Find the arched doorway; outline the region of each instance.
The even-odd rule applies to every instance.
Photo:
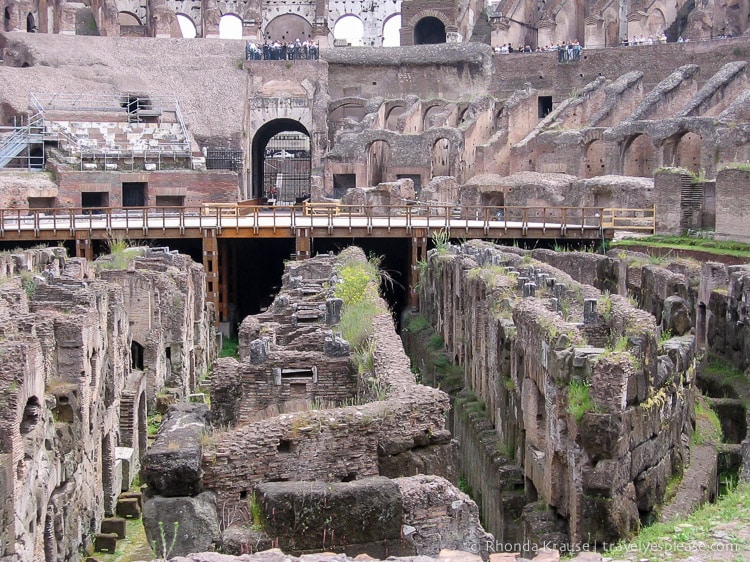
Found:
[[[6,7],[4,11],[4,31],[11,31],[11,17],[10,8]]]
[[[396,132],[400,132],[398,124],[398,118],[405,112],[406,108],[404,105],[396,105],[389,109],[387,115],[385,129]]]
[[[27,15],[26,22],[26,30],[28,33],[32,33],[36,32],[37,28],[33,14],[29,12]]]
[[[451,176],[450,155],[450,141],[446,138],[438,138],[435,142],[432,148],[431,167],[431,177],[442,176]]]
[[[294,42],[297,38],[303,40],[312,38],[312,26],[306,19],[301,16],[294,14],[288,13],[276,17],[267,24],[264,31],[264,37],[270,41],[279,41]]]
[[[440,104],[437,104],[430,106],[425,110],[422,125],[424,131],[428,130],[432,126],[431,122],[432,118],[438,114],[442,113],[444,109],[444,105]],[[444,126],[444,123],[439,123],[435,126]]]
[[[388,142],[381,140],[376,140],[369,145],[368,154],[368,186],[376,186],[380,183],[387,181],[387,171],[390,158],[391,148]]]
[[[293,203],[310,196],[311,155],[310,133],[298,120],[282,118],[273,120],[260,127],[253,137],[252,146],[252,197],[274,199],[278,203]]]
[[[661,10],[657,8],[652,13],[648,15],[646,26],[648,33],[655,38],[656,36],[660,34],[665,30],[666,26],[666,20],[664,15]]]
[[[188,16],[184,14],[178,13],[176,16],[181,32],[183,38],[195,38],[197,35],[197,29],[192,19]]]
[[[589,143],[585,150],[585,155],[583,163],[582,177],[587,178],[591,178],[597,176],[604,175],[606,167],[606,145],[603,140],[597,139]]]
[[[382,45],[385,47],[400,46],[400,31],[402,19],[400,14],[395,14],[386,18],[383,28],[383,41]]]
[[[703,139],[700,135],[692,132],[688,132],[681,136],[677,141],[674,150],[674,156],[673,160],[674,166],[685,168],[696,174],[701,171],[701,163]]]
[[[655,150],[650,138],[644,134],[640,134],[633,138],[626,144],[623,155],[623,175],[629,176],[646,177],[652,177],[654,172],[654,164]]]
[[[120,11],[118,15],[117,21],[120,26],[138,26],[142,25],[141,21],[136,15],[130,12]]]
[[[219,24],[219,37],[222,39],[242,39],[242,19],[234,14],[226,14],[221,16]]]
[[[360,18],[354,15],[349,14],[338,19],[335,24],[333,31],[334,41],[340,41],[352,46],[362,46],[362,40],[364,33],[364,25]]]
[[[446,31],[444,23],[438,18],[432,16],[428,16],[419,20],[414,27],[414,45],[433,44],[446,43]]]

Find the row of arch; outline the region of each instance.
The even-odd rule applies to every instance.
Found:
[[[663,153],[659,155],[657,147],[648,134],[642,133],[627,138],[621,145],[622,174],[627,176],[644,177],[652,177],[657,167],[663,165],[681,167],[697,174],[702,169],[703,147],[703,138],[700,134],[688,131],[669,138],[661,146]],[[594,139],[585,146],[585,168],[582,172],[582,177],[592,177],[606,174],[608,166],[607,156],[610,149],[610,144],[601,139]]]
[[[296,14],[283,14],[270,21],[264,31],[264,37],[269,40],[292,41],[298,38],[305,40],[312,37],[312,27],[306,19]],[[339,18],[334,24],[333,33],[334,40],[343,40],[353,46],[363,45],[364,24],[358,16],[349,13]],[[241,17],[232,13],[221,15],[219,23],[219,37],[223,39],[243,39],[243,21]],[[383,46],[398,46],[400,43],[401,13],[394,13],[386,18],[382,27]],[[197,27],[192,17],[183,13],[176,14],[183,38],[195,38],[197,34]],[[122,26],[140,26],[144,24],[138,16],[131,12],[123,11],[118,13],[118,23]],[[6,21],[10,18],[6,12]],[[29,13],[29,17],[33,20],[33,16]]]
[[[294,14],[283,14],[271,20],[264,31],[264,38],[271,40],[293,41],[297,38],[306,39],[312,38],[312,27],[308,21],[301,16]],[[346,14],[335,22],[333,30],[334,41],[341,40],[352,46],[363,45],[364,25],[361,19],[353,14]],[[429,16],[418,21],[414,28],[414,45],[444,43],[446,39],[445,24],[437,18]],[[225,39],[243,39],[243,19],[235,14],[229,13],[221,16],[219,24],[219,37]],[[385,19],[382,30],[382,46],[400,46],[401,13],[394,13]],[[192,17],[183,13],[176,13],[177,19],[182,38],[196,38],[198,29]],[[145,25],[139,16],[129,11],[120,11],[118,15],[118,23],[122,26],[141,26]],[[31,11],[26,18],[26,32],[37,32],[37,23]],[[12,31],[10,7],[4,9],[4,31]]]

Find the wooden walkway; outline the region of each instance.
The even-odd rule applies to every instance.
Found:
[[[654,232],[654,209],[610,209],[587,207],[462,207],[443,205],[349,206],[330,202],[293,206],[267,206],[239,204],[206,204],[199,207],[154,207],[35,209],[0,209],[0,241],[31,241],[41,243],[75,241],[75,256],[94,259],[92,240],[133,239],[159,240],[192,238],[201,240],[206,274],[208,299],[214,303],[220,320],[226,315],[226,281],[220,278],[219,239],[293,238],[297,260],[311,256],[313,238],[406,238],[410,240],[412,270],[426,256],[428,241],[433,233],[440,231],[455,239],[557,239],[581,241],[598,241],[612,237],[615,230],[636,230],[649,233]]]

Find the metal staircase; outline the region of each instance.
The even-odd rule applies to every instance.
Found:
[[[0,169],[4,168],[16,159],[26,159],[26,169],[40,169],[44,167],[44,162],[43,149],[41,156],[32,156],[30,148],[34,145],[43,145],[44,139],[44,116],[40,113],[35,113],[29,120],[27,125],[19,126],[10,128],[10,134],[4,137],[0,137]],[[22,156],[23,151],[27,152],[26,156]]]

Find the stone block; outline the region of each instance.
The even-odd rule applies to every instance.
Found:
[[[137,500],[140,508],[143,509],[143,496],[142,492],[138,491],[127,491],[120,494],[119,498],[124,499],[133,498]]]
[[[116,534],[118,539],[123,539],[126,535],[126,520],[123,518],[106,518],[101,522],[100,532],[103,534]]]
[[[447,549],[442,549],[438,555],[438,559],[447,562],[481,562],[481,558],[479,555],[457,550]]]
[[[157,167],[158,166],[154,163],[147,163],[144,165],[144,169],[147,171],[155,171]]]
[[[120,498],[117,502],[116,513],[118,516],[126,518],[139,518],[141,515],[141,508],[138,499],[134,498]]]
[[[94,550],[97,552],[103,552],[114,553],[116,549],[118,537],[116,533],[100,533],[95,536],[94,545]]]
[[[520,556],[520,553],[494,553],[489,555],[489,562],[514,562],[518,560]]]
[[[360,544],[374,542],[385,539],[400,539],[403,505],[398,484],[388,478],[376,477],[346,482],[331,483],[317,482],[276,482],[259,484],[256,489],[256,497],[265,514],[266,525],[265,530],[268,535],[279,539],[281,548],[293,544],[295,549],[302,550],[322,548],[321,540],[324,536],[323,529],[336,529],[336,536],[345,536],[349,544]],[[298,533],[299,528],[308,529],[305,533]]]
[[[213,549],[214,544],[218,544],[221,538],[215,495],[211,492],[204,492],[194,497],[170,497],[155,496],[146,499],[143,514],[143,522],[148,544],[155,544],[155,551],[160,552],[172,545],[170,556],[184,556],[192,552],[205,552]]]
[[[541,548],[537,553],[532,560],[536,562],[560,562],[560,552],[555,549]]]
[[[205,404],[180,403],[172,406],[163,422],[156,440],[146,452],[142,473],[145,480],[154,491],[160,495],[173,497],[194,495],[202,490],[201,479],[202,475],[201,462],[202,446],[201,442],[203,431],[208,425],[209,410]]]
[[[129,447],[115,447],[115,459],[120,461],[122,464],[122,468],[121,472],[122,476],[121,491],[127,491],[134,480],[137,473],[137,468],[134,455],[134,449]]]
[[[122,475],[123,477],[122,466],[122,461],[116,458],[113,467],[111,487],[111,496],[108,503],[109,507],[108,514],[111,514],[112,505],[114,506],[123,488]]]

